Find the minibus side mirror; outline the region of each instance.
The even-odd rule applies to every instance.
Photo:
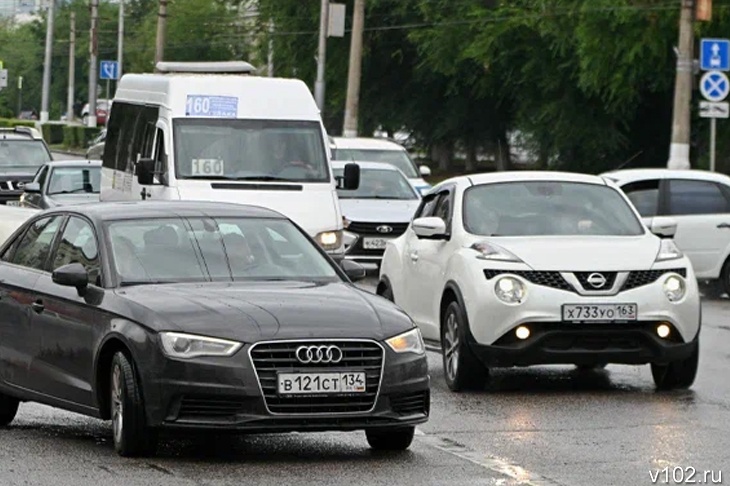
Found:
[[[140,158],[136,164],[136,172],[138,183],[141,185],[150,185],[154,184],[154,176],[155,160],[151,159]]]
[[[344,168],[344,176],[342,180],[342,189],[347,190],[354,190],[358,189],[360,182],[360,168],[358,164],[354,163],[347,163]]]

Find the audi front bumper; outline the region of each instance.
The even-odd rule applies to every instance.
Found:
[[[376,381],[368,382],[368,392],[372,398],[372,404],[358,395],[326,395],[314,397],[288,399],[280,397],[272,387],[272,379],[277,371],[265,361],[267,352],[260,352],[262,344],[248,345],[230,358],[200,358],[189,360],[172,360],[158,353],[153,360],[140,367],[148,425],[156,428],[176,430],[207,430],[243,432],[342,431],[387,427],[395,427],[420,424],[427,421],[430,408],[430,386],[425,355],[399,354],[372,341],[383,351],[383,357]],[[345,372],[365,368],[329,364],[313,365],[285,370],[289,372]]]

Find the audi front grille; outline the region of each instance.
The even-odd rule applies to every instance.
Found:
[[[362,340],[334,340],[330,341],[315,340],[311,341],[278,341],[253,344],[249,352],[268,411],[273,414],[315,414],[362,413],[371,411],[374,407],[378,394],[383,371],[384,359],[384,350],[376,341]],[[279,396],[277,392],[277,373],[282,372],[288,373],[305,372],[366,372],[366,391],[361,393],[322,395]],[[337,346],[342,352],[342,359],[337,363],[301,363],[296,357],[297,349],[303,346]]]

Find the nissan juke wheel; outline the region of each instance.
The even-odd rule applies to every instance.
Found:
[[[409,448],[414,438],[415,426],[382,430],[374,429],[366,430],[366,436],[368,443],[373,449],[378,450],[401,451]]]
[[[154,453],[157,441],[155,431],[146,426],[143,401],[138,381],[131,363],[123,353],[117,352],[113,359],[111,369],[110,403],[112,420],[113,440],[116,451],[122,456],[130,457],[135,456],[144,456]]]
[[[457,302],[451,302],[444,313],[441,329],[441,345],[445,380],[449,389],[455,392],[483,388],[488,376],[488,371],[472,352],[466,340],[468,322],[464,311]]]
[[[1,393],[0,394],[0,426],[5,426],[9,424],[13,421],[16,415],[19,405],[19,400]]]
[[[682,389],[689,388],[694,382],[698,368],[699,354],[699,340],[697,340],[693,351],[691,355],[685,359],[665,364],[651,364],[651,371],[656,387],[661,390]]]

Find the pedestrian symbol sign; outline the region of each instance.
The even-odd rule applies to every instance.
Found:
[[[701,39],[700,63],[701,69],[707,71],[711,70],[726,71],[730,70],[730,40],[726,39]]]
[[[719,71],[709,71],[703,75],[700,81],[700,90],[703,96],[709,101],[718,102],[724,100],[727,96],[730,89],[730,82],[725,74]]]

